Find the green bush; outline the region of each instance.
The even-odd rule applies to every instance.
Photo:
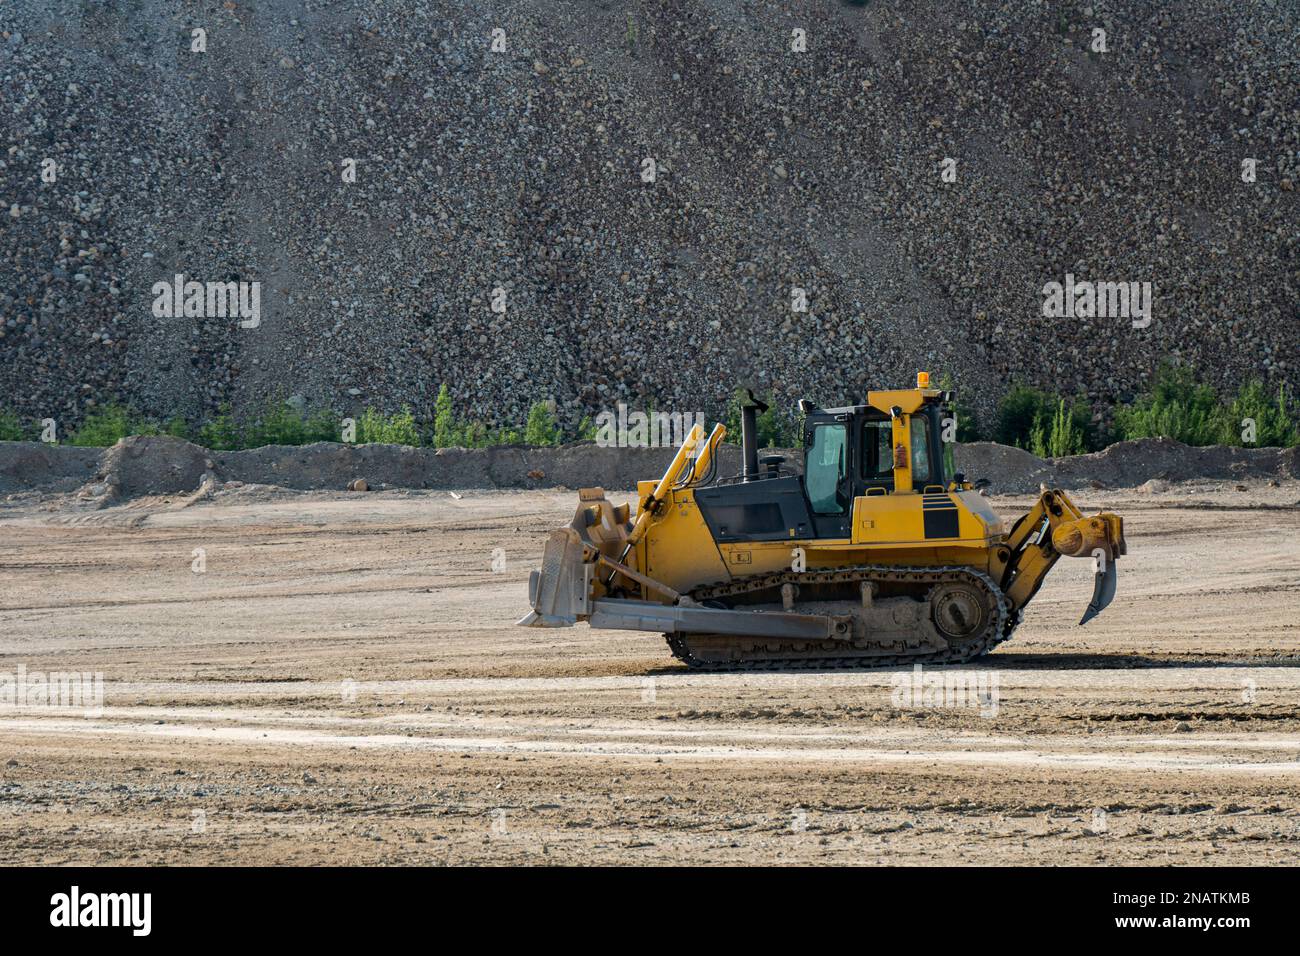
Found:
[[[1255,380],[1245,383],[1231,401],[1224,403],[1212,387],[1197,382],[1191,368],[1163,363],[1159,369],[1152,390],[1115,413],[1116,437],[1122,439],[1167,437],[1194,446],[1217,444],[1245,445],[1243,419],[1255,421],[1255,447],[1286,447],[1300,443],[1292,404],[1287,398],[1284,386],[1280,386],[1275,400],[1269,397],[1262,382]]]
[[[243,447],[241,430],[238,424],[230,415],[230,405],[224,404],[220,407],[216,417],[199,428],[196,437],[196,443],[210,450],[224,451],[235,450]]]
[[[272,445],[286,445],[295,446],[305,444],[307,440],[306,426],[302,412],[294,406],[284,401],[272,401],[266,408],[244,431],[243,444],[245,448],[254,448]]]
[[[1282,385],[1272,394],[1260,380],[1247,381],[1230,400],[1221,398],[1213,388],[1197,382],[1190,368],[1162,363],[1151,390],[1115,412],[1114,436],[1116,440],[1164,436],[1192,445],[1222,444],[1285,447],[1300,444],[1295,404]],[[174,416],[163,425],[120,405],[107,405],[88,415],[68,440],[74,445],[106,447],[129,435],[173,435],[218,451],[341,440],[340,420],[326,408],[307,415],[286,401],[272,401],[252,423],[239,423],[227,404],[192,433],[184,417]],[[427,431],[416,421],[409,406],[390,416],[368,407],[358,421],[356,441],[418,446],[429,441],[435,446],[477,448],[508,444],[557,445],[570,433],[578,440],[594,440],[598,431],[591,417],[585,417],[572,429],[561,428],[547,401],[532,404],[523,427],[458,420],[448,386],[442,384],[435,399],[433,427]],[[1061,457],[1097,449],[1101,444],[1087,404],[1017,384],[1001,399],[994,436],[999,442],[1024,448],[1041,457]],[[802,440],[802,415],[781,411],[768,393],[763,398],[771,407],[757,418],[760,447],[798,447]],[[40,436],[12,412],[0,412],[0,441],[33,440]],[[979,422],[958,397],[954,401],[958,443],[980,440]],[[725,416],[730,443],[741,442],[741,408],[748,395],[738,388],[728,400]],[[1254,442],[1241,422],[1248,419],[1254,423]],[[940,387],[953,391],[950,375],[944,374]]]
[[[561,440],[561,431],[546,402],[537,402],[530,407],[528,419],[523,428],[507,426],[491,426],[482,422],[464,422],[456,417],[449,389],[445,383],[440,388],[435,401],[432,439],[435,447],[442,448],[457,447],[476,448],[525,443],[544,445],[558,444]]]
[[[1287,447],[1300,444],[1300,432],[1297,428],[1292,406],[1287,397],[1284,385],[1279,385],[1276,399],[1270,399],[1263,383],[1257,379],[1244,384],[1227,410],[1228,443],[1244,445],[1245,419],[1253,420],[1255,424],[1255,441],[1250,444],[1254,447]]]
[[[524,434],[518,428],[503,427],[491,427],[481,422],[472,422],[459,427],[457,432],[458,438],[456,447],[479,448],[525,443]]]
[[[1048,401],[1046,394],[1037,389],[1017,384],[1012,386],[999,402],[998,417],[995,438],[998,443],[1024,448],[1028,446],[1033,430],[1046,416]]]
[[[1097,447],[1097,435],[1087,403],[1075,400],[1067,405],[1065,400],[1028,386],[1013,385],[999,405],[996,441],[1022,448],[1042,457],[1058,457],[1062,455],[1080,454]]]
[[[31,440],[30,430],[25,428],[17,415],[9,411],[0,412],[0,441],[18,441]]]
[[[452,447],[463,447],[467,448],[484,447],[488,442],[488,429],[481,421],[456,428],[450,433],[455,436]]]
[[[560,432],[548,402],[540,401],[533,404],[530,408],[524,432],[524,442],[533,445],[555,445],[560,443]]]
[[[91,447],[109,447],[122,438],[137,434],[157,434],[158,428],[139,418],[128,407],[112,404],[87,415],[82,424],[71,436],[69,443],[76,446]]]
[[[435,401],[435,411],[433,437],[434,446],[438,448],[447,448],[456,446],[463,443],[461,432],[456,423],[453,406],[448,387],[444,382],[440,388]]]
[[[409,407],[403,407],[403,412],[387,416],[370,408],[366,409],[357,424],[357,440],[361,443],[377,443],[396,444],[417,447],[421,444],[419,430]]]
[[[241,422],[234,417],[228,404],[221,405],[216,415],[192,431],[183,416],[175,416],[163,424],[135,413],[130,407],[108,405],[89,415],[69,440],[76,445],[107,446],[128,435],[170,435],[192,441],[210,450],[225,451],[256,448],[271,445],[301,445],[314,442],[342,440],[341,420],[327,408],[307,414],[287,401],[271,400],[254,420]],[[356,422],[356,441],[363,443],[387,443],[416,447],[430,442],[437,447],[485,447],[512,444],[558,445],[565,435],[547,401],[533,404],[523,427],[459,421],[455,416],[449,389],[444,385],[439,388],[431,430],[424,430],[408,405],[392,416],[368,407]],[[38,437],[13,413],[0,413],[0,440],[21,440]],[[596,430],[591,418],[584,418],[577,428],[578,437],[594,438]]]
[[[1164,363],[1158,370],[1152,391],[1136,399],[1131,405],[1117,409],[1115,417],[1116,436],[1123,440],[1145,438],[1166,437],[1191,445],[1207,445],[1231,440],[1227,428],[1228,419],[1213,387],[1196,383],[1191,368]]]
[[[172,417],[162,429],[162,433],[174,437],[180,438],[186,440],[190,440],[190,431],[187,421],[182,417],[178,415]]]
[[[331,411],[327,409],[318,409],[304,420],[304,433],[305,443],[324,442],[337,442],[341,440],[341,423],[337,416]]]
[[[1029,450],[1033,454],[1043,458],[1053,458],[1081,454],[1086,451],[1083,426],[1076,420],[1073,409],[1068,409],[1064,399],[1059,399],[1055,413],[1046,421],[1039,419],[1031,430]]]
[[[223,406],[217,418],[199,431],[199,442],[215,450],[249,449],[272,445],[299,446],[316,442],[341,440],[341,424],[333,412],[327,409],[320,409],[308,415],[296,406],[285,401],[272,401],[254,421],[242,427],[230,417],[228,406]]]

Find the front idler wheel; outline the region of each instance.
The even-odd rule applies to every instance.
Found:
[[[987,626],[992,612],[987,603],[986,596],[973,586],[962,584],[944,584],[931,589],[930,600],[932,622],[941,635],[951,643],[958,644],[983,632]]]

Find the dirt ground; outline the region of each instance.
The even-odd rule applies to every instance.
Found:
[[[152,497],[94,511],[65,496],[15,495],[0,503],[0,675],[102,672],[103,707],[92,711],[0,703],[0,863],[554,864],[785,863],[890,864],[1296,864],[1300,850],[1300,483],[1180,484],[1165,492],[1082,491],[1079,504],[1124,514],[1129,544],[1114,605],[1084,629],[1075,625],[1091,593],[1089,562],[1061,561],[1011,642],[976,664],[939,673],[971,680],[984,691],[942,706],[906,707],[898,689],[906,671],[697,676],[677,664],[656,634],[515,628],[546,531],[572,517],[575,492],[287,492],[246,485],[202,502]],[[993,499],[1008,516],[1027,506],[1028,498]]]

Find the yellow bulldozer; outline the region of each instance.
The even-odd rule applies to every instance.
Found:
[[[587,621],[591,627],[662,632],[673,654],[692,668],[715,670],[862,667],[966,662],[1008,640],[1048,572],[1062,555],[1094,559],[1096,571],[1092,601],[1079,624],[1084,624],[1112,602],[1116,586],[1116,562],[1126,551],[1121,517],[1108,512],[1086,517],[1060,489],[1042,489],[1035,505],[1007,528],[979,490],[986,483],[952,471],[944,427],[951,433],[953,393],[930,387],[923,371],[915,389],[871,391],[864,405],[824,409],[802,400],[804,463],[801,473],[779,456],[758,457],[756,416],[767,407],[753,398],[742,409],[742,474],[728,478],[718,476],[719,448],[727,429],[694,427],[659,481],[639,481],[637,508],[609,503],[601,488],[581,489],[575,519],[547,539],[541,568],[529,576],[530,612],[518,624],[552,628]]]

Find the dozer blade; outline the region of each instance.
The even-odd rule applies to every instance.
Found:
[[[579,615],[586,615],[590,612],[589,597],[594,566],[583,561],[583,545],[576,532],[569,528],[552,531],[545,548],[542,569],[531,571],[529,585],[529,602],[534,610],[516,623],[521,626],[540,627],[563,627],[575,624]]]
[[[813,641],[832,639],[847,639],[851,629],[847,618],[825,615],[721,609],[675,606],[637,600],[605,598],[594,600],[590,622],[593,627],[671,633],[702,633]]]
[[[1105,563],[1105,570],[1096,572],[1092,599],[1079,624],[1083,625],[1095,617],[1111,603],[1116,592],[1117,584],[1117,571],[1116,562],[1108,559]]]

